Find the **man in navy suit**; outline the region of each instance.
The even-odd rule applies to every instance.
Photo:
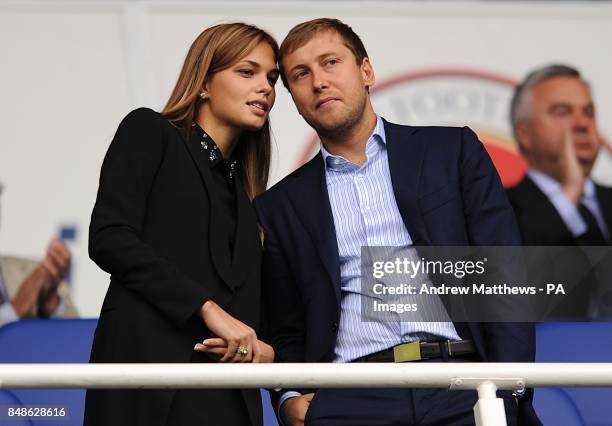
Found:
[[[279,60],[283,82],[289,90],[299,112],[321,139],[321,153],[254,201],[264,233],[264,296],[267,301],[269,333],[279,362],[400,362],[428,358],[426,362],[460,362],[481,361],[534,362],[534,333],[531,325],[439,322],[364,322],[361,317],[361,246],[392,246],[400,249],[420,245],[520,245],[520,238],[515,220],[494,167],[476,135],[468,128],[414,127],[391,124],[375,114],[368,94],[375,81],[374,72],[362,42],[349,26],[335,19],[318,19],[294,26],[282,44]],[[284,389],[272,395],[284,425],[395,425],[430,424],[461,425],[474,423],[473,406],[477,402],[476,391],[450,392],[444,389],[374,389],[330,390]],[[510,394],[501,391],[509,424],[517,424],[517,404]],[[418,355],[401,359],[397,356],[410,346]]]

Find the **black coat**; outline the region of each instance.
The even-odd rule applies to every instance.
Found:
[[[149,109],[141,108],[130,113],[121,123],[105,157],[101,172],[98,196],[91,218],[89,248],[90,256],[102,269],[111,274],[111,282],[102,307],[91,355],[91,363],[173,363],[208,362],[208,357],[195,355],[192,347],[210,334],[198,312],[205,301],[211,298],[229,313],[258,331],[260,320],[260,268],[261,248],[254,213],[239,177],[236,181],[237,224],[233,255],[224,244],[217,225],[218,205],[208,161],[197,137],[185,138],[183,133],[159,114]],[[85,425],[163,425],[176,390],[139,390],[107,391],[87,392]],[[214,410],[217,414],[236,409],[236,401],[245,402],[253,425],[263,423],[259,390],[243,390],[243,398],[215,398]],[[218,424],[211,412],[211,424]]]

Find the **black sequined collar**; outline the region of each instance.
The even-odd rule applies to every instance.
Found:
[[[219,148],[210,135],[207,134],[197,123],[193,123],[193,126],[199,135],[201,148],[207,153],[207,155],[211,169],[216,166],[221,162],[224,162],[228,177],[230,181],[233,181],[237,168],[237,160],[233,158],[226,160],[225,161]]]

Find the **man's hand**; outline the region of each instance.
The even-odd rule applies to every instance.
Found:
[[[48,284],[50,276],[45,268],[40,263],[26,278],[21,284],[17,292],[11,302],[16,315],[20,318],[25,317],[33,308],[37,303],[42,292]]]
[[[315,395],[313,392],[288,399],[282,404],[280,411],[282,421],[287,426],[303,426],[305,421],[305,417],[311,401]]]
[[[60,297],[57,291],[58,286],[63,279],[67,276],[69,270],[71,259],[71,253],[62,241],[57,238],[53,238],[48,246],[46,255],[41,263],[45,268],[48,274],[48,279],[40,294],[39,301],[39,316],[44,317],[50,317],[56,310],[60,303]]]
[[[39,310],[39,314],[44,317],[50,316],[57,308],[60,302],[60,298],[57,292],[57,287],[62,280],[66,277],[69,269],[71,257],[70,250],[57,238],[53,238],[48,246],[46,256],[21,284],[15,296],[11,302],[16,314],[19,318],[23,318],[38,304]]]
[[[583,170],[578,160],[575,150],[574,143],[570,130],[566,130],[562,141],[559,159],[559,179],[563,191],[573,204],[577,205],[582,195],[584,186],[585,179]]]
[[[57,291],[56,287],[54,290],[46,293],[41,293],[38,306],[38,316],[42,318],[48,318],[52,316],[58,308],[61,302],[61,298]]]
[[[71,253],[62,241],[57,238],[53,238],[48,246],[46,255],[41,263],[46,268],[50,275],[51,279],[49,283],[52,288],[47,289],[45,290],[50,290],[54,287],[56,288],[63,279],[67,276],[70,265],[71,257]]]

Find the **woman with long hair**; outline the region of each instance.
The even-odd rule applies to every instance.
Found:
[[[278,77],[276,62],[278,47],[272,36],[257,27],[241,23],[217,25],[204,30],[192,44],[170,98],[160,114],[144,107],[133,111],[121,122],[103,162],[97,198],[91,219],[89,245],[90,256],[111,278],[94,337],[91,359],[92,363],[158,363],[273,362],[273,349],[257,337],[260,321],[260,268],[261,248],[255,215],[249,201],[266,189],[270,161],[270,134],[268,114],[275,101],[274,86]],[[225,425],[262,425],[262,411],[259,390],[217,389],[165,389],[161,390],[89,390],[86,397],[85,425]]]

